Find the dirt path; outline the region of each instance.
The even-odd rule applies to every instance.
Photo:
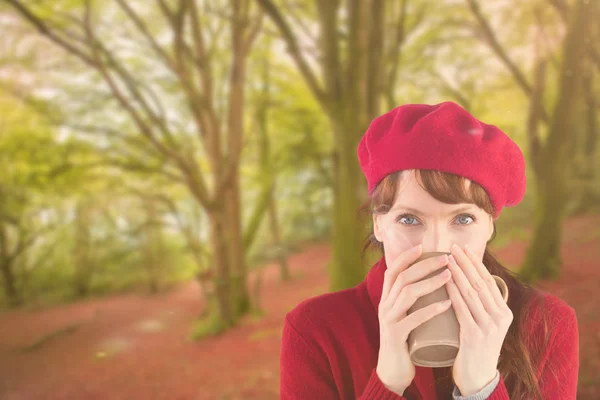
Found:
[[[188,338],[194,319],[201,309],[199,289],[195,283],[188,283],[168,293],[156,296],[125,295],[87,301],[40,311],[18,311],[0,314],[0,399],[14,400],[31,399],[278,399],[280,331],[284,314],[302,299],[325,292],[327,288],[325,265],[330,257],[329,245],[319,244],[290,257],[291,271],[298,278],[284,285],[279,284],[277,265],[266,266],[261,301],[268,315],[259,320],[248,318],[225,335],[195,343]],[[577,310],[582,351],[579,390],[579,399],[600,399],[600,311],[596,305],[600,303],[600,217],[571,219],[565,226],[565,240],[562,249],[566,264],[561,282],[543,283],[544,288],[560,296]],[[522,258],[526,247],[523,242],[514,242],[496,252],[506,265],[517,265]],[[48,334],[66,328],[65,332],[49,339],[38,348],[27,352],[20,350]]]

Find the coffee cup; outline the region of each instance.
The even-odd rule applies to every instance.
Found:
[[[444,312],[423,323],[408,334],[408,348],[413,364],[424,367],[447,367],[452,366],[458,352],[460,343],[459,338],[459,331],[460,327],[454,310],[452,306]],[[449,299],[446,284],[432,292],[419,298],[408,311],[408,315],[415,311],[434,303]],[[504,301],[508,301],[508,288],[504,280],[498,276],[492,275],[498,285]],[[451,253],[445,252],[425,252],[411,265],[428,258]],[[428,279],[440,273],[445,266],[422,279]]]

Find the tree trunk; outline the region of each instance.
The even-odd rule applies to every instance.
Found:
[[[523,265],[519,273],[520,277],[526,282],[531,283],[539,279],[558,277],[561,263],[560,250],[562,227],[568,193],[567,186],[569,158],[573,144],[572,130],[581,83],[582,60],[584,59],[584,41],[589,25],[590,5],[583,0],[579,0],[571,18],[563,49],[563,62],[561,70],[558,96],[543,157],[544,169],[539,184],[535,221],[534,234]]]
[[[270,228],[272,236],[272,245],[277,251],[277,257],[280,269],[280,278],[282,281],[286,281],[290,280],[290,274],[286,255],[282,248],[277,211],[276,201],[274,196],[275,188],[275,183],[273,183],[270,195],[268,208]]]
[[[272,246],[277,250],[277,257],[280,268],[280,279],[287,282],[290,278],[289,269],[287,263],[287,257],[281,249],[281,241],[277,211],[277,206],[274,194],[276,189],[275,178],[276,172],[272,164],[271,159],[270,141],[268,134],[268,114],[271,98],[270,94],[271,80],[269,59],[265,56],[262,61],[262,79],[263,88],[259,100],[256,105],[256,120],[259,145],[259,156],[261,171],[266,181],[264,189],[268,191],[267,196],[267,209],[269,221],[269,225],[272,237]],[[266,48],[271,48],[271,41],[267,38]]]
[[[378,115],[384,89],[391,83],[383,80],[394,74],[386,74],[383,63],[386,52],[384,30],[385,2],[378,0],[367,2],[355,0],[346,2],[323,0],[316,2],[320,29],[319,44],[321,52],[320,63],[322,79],[317,78],[300,47],[299,42],[280,7],[270,0],[257,1],[277,26],[287,44],[291,56],[316,99],[329,118],[334,135],[334,196],[332,232],[333,259],[330,265],[330,289],[336,291],[354,286],[363,280],[366,272],[361,259],[361,243],[366,231],[365,226],[357,219],[357,211],[363,199],[367,199],[366,185],[357,158],[357,145],[370,121]],[[404,29],[401,22],[396,40],[386,57],[397,58]],[[342,3],[347,25],[340,29],[339,16]],[[349,33],[342,43],[339,33],[341,29]]]
[[[234,319],[231,304],[230,273],[230,261],[228,255],[227,241],[225,225],[226,225],[225,210],[221,208],[211,210],[209,214],[210,228],[211,233],[210,237],[213,250],[213,258],[215,274],[214,275],[214,290],[220,322],[225,329],[233,325]],[[222,202],[217,204],[224,204]]]
[[[229,82],[228,134],[227,138],[229,151],[225,159],[227,166],[232,172],[229,186],[225,188],[225,202],[228,222],[227,229],[229,240],[229,250],[231,257],[231,290],[234,319],[250,311],[250,298],[247,285],[246,250],[244,246],[240,200],[239,164],[244,134],[245,84],[247,53],[252,40],[247,38],[251,35],[248,28],[250,21],[248,13],[249,2],[232,1],[231,42],[232,55]]]
[[[2,280],[4,283],[4,290],[9,306],[13,307],[21,304],[21,298],[16,287],[14,274],[12,269],[13,263],[13,258],[9,255],[8,244],[8,236],[6,230],[5,225],[0,222],[0,272],[2,275]]]
[[[84,297],[88,295],[93,268],[93,261],[90,254],[92,246],[91,247],[90,218],[90,211],[87,205],[80,203],[76,205],[75,236],[75,247],[73,251],[73,258],[75,270],[73,280],[74,290],[77,297]]]
[[[162,253],[163,249],[159,238],[159,242],[154,245],[151,251],[151,267],[149,271],[148,288],[150,294],[155,294],[159,292],[160,288],[161,277],[162,259]]]
[[[256,272],[253,287],[252,313],[255,315],[263,315],[263,310],[261,306],[260,300],[261,286],[263,277],[264,269],[260,267]]]
[[[384,9],[383,2],[375,0],[367,6],[364,2],[352,1],[348,3],[349,25],[348,29],[350,33],[346,75],[343,90],[330,90],[334,105],[329,114],[334,134],[334,171],[335,177],[332,233],[333,259],[330,268],[330,289],[335,291],[353,287],[362,281],[367,273],[361,258],[362,243],[367,233],[366,226],[359,220],[357,212],[363,201],[367,199],[367,188],[357,157],[357,147],[371,120],[378,115],[384,87],[381,79],[384,75],[382,49],[384,36],[382,32]],[[332,61],[325,66],[326,78],[329,87],[335,87],[336,77],[333,67],[336,56],[336,46],[323,47],[331,52]],[[326,37],[329,41],[333,40],[334,32]],[[378,42],[378,46],[373,46],[374,42]]]
[[[330,265],[330,289],[334,291],[353,287],[364,279],[366,271],[361,259],[362,241],[366,232],[363,225],[357,220],[357,211],[362,202],[361,193],[366,193],[356,154],[357,142],[354,138],[359,137],[358,130],[363,134],[359,127],[355,127],[354,131],[341,121],[335,121],[336,141],[334,170],[335,174],[332,236],[333,252],[333,259]]]
[[[573,158],[579,162],[574,178],[578,184],[573,189],[575,199],[571,208],[570,215],[582,215],[592,210],[600,205],[600,193],[594,189],[596,186],[596,159],[598,135],[598,116],[597,109],[598,105],[595,98],[593,80],[593,73],[591,69],[584,76],[584,97],[586,101],[583,113],[585,125],[581,139],[582,144],[579,146],[578,151],[581,155]]]
[[[531,162],[532,169],[536,177],[542,176],[542,171],[543,167],[541,157],[542,147],[539,134],[539,125],[541,120],[541,116],[543,112],[543,97],[545,92],[545,88],[547,65],[547,59],[542,59],[536,50],[536,58],[534,66],[534,82],[532,92],[530,97],[527,127],[527,131],[529,150],[529,158]]]
[[[230,186],[226,190],[226,195],[227,218],[226,235],[229,239],[227,244],[231,262],[231,273],[230,277],[231,281],[232,311],[235,319],[240,316],[245,314],[250,311],[250,300],[247,282],[247,275],[241,223],[240,195],[239,186],[239,176],[237,173]]]
[[[143,248],[144,256],[144,265],[146,270],[147,276],[148,289],[150,294],[156,294],[159,289],[159,279],[163,251],[161,237],[161,228],[155,205],[152,200],[145,200],[144,205],[146,209],[147,225],[143,233],[145,242]]]
[[[22,299],[16,288],[15,279],[14,274],[12,268],[12,263],[9,259],[3,258],[0,261],[0,271],[2,274],[2,280],[4,283],[4,287],[5,295],[8,301],[8,305],[11,307],[15,307],[22,304]]]
[[[535,227],[531,244],[527,252],[524,264],[519,272],[519,276],[524,282],[533,283],[540,279],[550,279],[557,278],[560,274],[560,267],[562,263],[560,251],[563,219],[558,212],[562,212],[565,205],[563,193],[564,185],[559,183],[554,180],[547,177],[551,184],[541,188],[541,194],[537,196],[536,203]]]

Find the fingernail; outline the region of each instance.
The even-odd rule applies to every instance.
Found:
[[[467,253],[471,253],[471,250],[468,244],[465,245],[465,250]]]
[[[452,250],[458,250],[459,248],[460,247],[456,244],[453,244],[452,246]]]
[[[445,253],[444,255],[441,255],[437,257],[437,260],[441,262],[448,262],[448,257]]]
[[[446,269],[439,275],[443,277],[448,277],[450,275],[450,271],[447,269]]]
[[[454,255],[450,255],[449,257],[448,255],[449,262],[453,264],[456,264],[456,262],[453,256]]]

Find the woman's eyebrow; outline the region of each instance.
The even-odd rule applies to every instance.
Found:
[[[408,211],[415,214],[422,215],[426,216],[427,214],[422,211],[415,208],[410,207],[401,205],[397,205],[399,206],[394,207],[394,211],[397,211],[401,209]],[[449,215],[469,210],[471,209],[471,206],[464,206],[453,210],[447,214]]]

